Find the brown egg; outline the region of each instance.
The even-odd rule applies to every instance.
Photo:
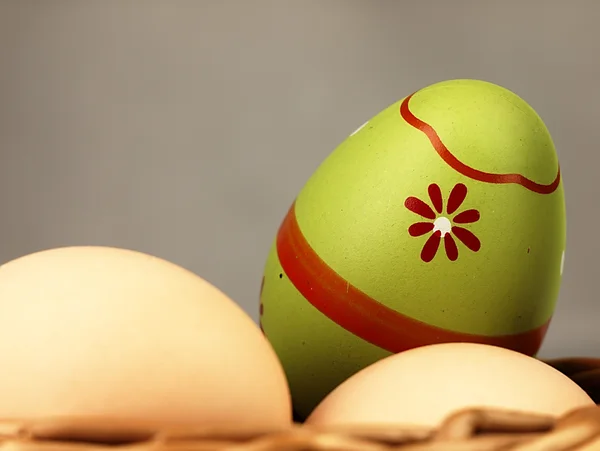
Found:
[[[435,344],[418,348],[388,357],[360,371],[332,391],[313,412],[307,420],[308,424],[329,425],[375,423],[396,423],[429,426],[436,426],[447,416],[457,410],[467,407],[493,407],[559,416],[575,408],[594,405],[589,396],[577,385],[555,369],[540,361],[516,352],[493,346],[467,343]]]
[[[71,247],[44,251],[19,258],[0,267],[0,417],[32,418],[42,416],[102,416],[146,422],[215,424],[224,423],[270,428],[284,427],[291,423],[291,401],[283,370],[272,349],[250,317],[223,293],[198,276],[176,265],[155,257],[133,251],[100,247]]]

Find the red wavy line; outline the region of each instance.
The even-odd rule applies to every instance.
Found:
[[[450,151],[443,143],[435,130],[432,126],[417,118],[409,109],[409,102],[414,93],[405,99],[401,104],[400,109],[400,113],[402,117],[408,124],[424,133],[427,137],[436,151],[445,162],[455,170],[465,176],[478,181],[494,184],[518,184],[533,192],[541,194],[551,194],[558,188],[560,181],[560,167],[558,168],[555,180],[551,183],[546,185],[537,183],[520,174],[498,174],[481,171],[473,168],[463,163],[455,156]]]

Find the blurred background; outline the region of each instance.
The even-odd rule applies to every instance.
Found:
[[[0,262],[37,250],[64,245],[93,244],[128,247],[163,257],[193,270],[221,288],[257,320],[259,287],[265,258],[278,227],[293,198],[322,160],[351,132],[383,108],[419,88],[448,78],[479,78],[500,84],[518,93],[538,111],[551,131],[561,160],[568,210],[568,241],[561,298],[541,356],[600,355],[600,301],[595,287],[600,275],[598,238],[600,182],[598,177],[600,129],[600,2],[593,0],[470,1],[336,0],[201,0],[193,1],[125,0],[67,1],[0,0]]]

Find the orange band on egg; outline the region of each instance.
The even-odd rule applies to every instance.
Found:
[[[496,336],[488,336],[460,333],[432,326],[404,315],[386,306],[364,293],[338,274],[322,260],[309,244],[300,229],[293,204],[278,231],[276,247],[280,263],[287,277],[304,298],[324,315],[346,330],[368,342],[392,353],[396,353],[420,346],[437,343],[454,342],[473,342],[499,346],[517,351],[529,355],[534,355],[538,352],[549,325],[550,320],[538,328],[519,334]]]
[[[401,103],[400,110],[400,114],[407,123],[416,129],[424,133],[429,140],[432,146],[444,161],[447,164],[462,175],[477,181],[494,184],[518,184],[531,191],[540,194],[551,194],[558,188],[560,181],[560,167],[557,168],[557,173],[553,182],[547,185],[537,183],[520,174],[501,174],[484,172],[471,167],[460,161],[443,143],[440,137],[432,126],[419,119],[410,111],[409,102],[414,94],[409,96]]]

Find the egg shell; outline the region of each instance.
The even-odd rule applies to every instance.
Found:
[[[362,370],[347,380],[328,395],[307,420],[307,424],[324,426],[362,424],[394,423],[436,427],[451,414],[462,409],[477,407],[503,409],[558,417],[578,408],[594,406],[593,400],[578,386],[566,376],[541,361],[507,349],[493,346],[469,343],[449,343],[421,347],[388,357]]]
[[[534,356],[540,348],[555,307],[563,269],[566,232],[564,193],[558,160],[550,134],[540,117],[523,99],[501,86],[478,80],[450,80],[424,88],[383,110],[348,138],[322,163],[300,192],[282,224],[267,259],[261,298],[261,325],[285,367],[297,412],[304,416],[334,387],[362,368],[390,354],[429,344],[447,342],[476,342],[498,345]]]
[[[77,417],[98,417],[158,424],[233,425],[266,428],[286,427],[291,424],[291,400],[283,370],[271,346],[249,316],[222,292],[195,274],[162,259],[134,251],[100,247],[70,247],[44,251],[19,258],[0,267],[0,400],[0,418]]]

